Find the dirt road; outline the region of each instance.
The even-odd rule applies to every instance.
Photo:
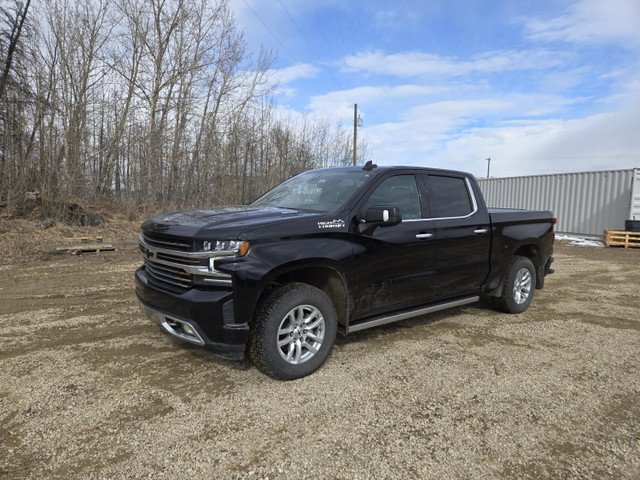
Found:
[[[461,308],[339,338],[333,355],[318,373],[295,382],[278,382],[262,375],[248,363],[231,363],[170,339],[140,314],[134,298],[132,275],[140,260],[135,250],[5,264],[0,269],[0,478],[311,478],[640,478],[640,250],[556,247],[556,270],[526,313],[516,316],[497,313],[483,305]]]

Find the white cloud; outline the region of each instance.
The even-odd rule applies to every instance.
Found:
[[[605,111],[567,119],[562,118],[573,105],[584,102],[586,106],[592,105],[593,98],[572,98],[548,94],[511,94],[475,97],[463,100],[437,101],[440,96],[436,95],[410,108],[402,109],[394,120],[368,126],[366,121],[361,136],[367,140],[375,162],[382,164],[412,164],[466,170],[483,177],[486,173],[486,157],[492,156],[492,176],[510,176],[562,172],[640,167],[640,137],[637,133],[637,127],[640,123],[640,81],[627,83],[625,88],[599,102]],[[384,96],[380,87],[366,87],[373,101]],[[395,103],[399,99],[388,95],[402,90],[386,87],[386,102]],[[345,111],[348,119],[352,112],[347,104]],[[487,93],[468,90],[466,95]]]
[[[287,84],[296,80],[315,78],[321,70],[317,67],[308,63],[301,63],[299,64],[279,69],[274,69],[269,72],[270,78],[281,84]]]
[[[326,118],[339,118],[346,124],[350,124],[353,114],[353,99],[357,98],[361,110],[375,110],[383,112],[388,120],[372,125],[365,120],[361,135],[366,138],[376,160],[388,164],[423,164],[428,161],[438,161],[437,167],[458,168],[459,162],[466,164],[472,156],[500,153],[520,148],[518,142],[537,135],[548,140],[554,128],[559,130],[563,129],[563,122],[556,120],[542,122],[531,118],[546,115],[557,115],[576,104],[590,99],[574,98],[548,94],[507,94],[500,96],[464,86],[450,86],[457,96],[470,98],[457,100],[439,100],[445,92],[444,87],[431,87],[420,85],[408,84],[396,86],[370,86],[335,92],[312,98],[310,109],[313,113]],[[477,147],[473,154],[463,150],[466,144]],[[457,155],[440,155],[444,151],[456,149]]]
[[[275,89],[274,94],[282,98],[289,99],[295,98],[298,93],[299,92],[295,89],[291,88],[279,88]]]
[[[353,104],[358,103],[366,110],[366,104],[374,108],[387,107],[391,109],[393,103],[403,99],[410,99],[415,102],[424,97],[443,93],[450,88],[411,84],[393,86],[364,86],[346,90],[340,90],[321,95],[311,96],[309,106],[310,110],[319,115],[346,120],[353,118]]]
[[[636,0],[579,0],[570,6],[562,15],[547,19],[534,19],[525,21],[525,30],[528,37],[533,40],[554,41],[583,42],[587,43],[620,42],[630,43],[636,46],[640,45],[640,2]]]
[[[637,115],[628,110],[603,114],[598,114],[579,119],[569,120],[544,120],[527,125],[497,128],[473,129],[463,134],[460,139],[449,142],[440,158],[444,156],[457,159],[467,169],[484,172],[484,157],[492,156],[492,175],[501,177],[561,172],[627,168],[640,166],[640,142],[632,122],[637,123]]]
[[[379,26],[387,26],[394,23],[399,17],[398,11],[394,10],[377,10],[373,16],[374,22]]]
[[[388,54],[380,50],[370,52],[362,52],[346,57],[342,60],[344,72],[360,72],[405,77],[427,75],[461,76],[479,72],[484,73],[519,70],[551,68],[565,64],[567,55],[544,50],[510,50],[486,52],[476,56],[469,60],[461,60],[451,57],[443,57],[439,55],[418,51]]]
[[[492,157],[491,175],[501,177],[561,172],[612,169],[640,167],[640,138],[637,134],[637,126],[640,122],[640,91],[625,96],[624,106],[619,109],[569,120],[553,119],[534,120],[521,118],[505,122],[497,121],[488,126],[463,126],[477,115],[486,118],[490,112],[508,113],[512,107],[508,102],[442,102],[417,108],[401,123],[380,125],[372,128],[369,140],[377,162],[383,164],[405,163],[466,170],[480,176],[486,175],[486,157]]]
[[[506,100],[480,99],[482,100],[450,101],[444,101],[426,104],[414,107],[403,114],[401,121],[384,123],[365,129],[366,136],[377,159],[391,164],[406,163],[413,163],[421,157],[428,158],[428,153],[438,148],[441,144],[449,139],[453,131],[466,124],[475,122],[480,116],[487,115],[513,108],[513,104]]]

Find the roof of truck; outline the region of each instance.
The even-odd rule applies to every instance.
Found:
[[[428,167],[414,166],[406,166],[398,165],[400,166],[384,165],[378,166],[374,164],[368,169],[372,172],[384,172],[392,170],[422,171],[436,173],[447,173],[474,177],[470,173],[461,171]],[[359,165],[358,166],[336,167],[329,167],[316,170],[329,170],[358,171],[365,170],[365,166]]]

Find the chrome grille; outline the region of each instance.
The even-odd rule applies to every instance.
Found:
[[[144,240],[147,245],[152,246],[174,250],[183,251],[193,251],[193,242],[187,239],[179,239],[166,237],[162,237],[145,233],[143,235]]]
[[[190,258],[178,255],[170,254],[162,252],[157,252],[156,255],[157,259],[172,262],[183,263],[191,265],[206,265],[206,259]]]
[[[159,287],[175,292],[180,292],[190,289],[194,284],[217,285],[231,285],[231,276],[210,268],[209,262],[211,258],[218,258],[229,256],[228,254],[222,255],[215,252],[204,252],[182,251],[165,246],[161,247],[156,245],[163,243],[169,244],[175,240],[169,239],[165,241],[162,237],[145,234],[139,237],[139,249],[143,256],[145,268],[149,282]],[[191,245],[191,241],[179,241],[180,248],[186,248],[185,245]],[[149,240],[152,236],[155,240]]]
[[[189,289],[193,284],[192,275],[180,268],[157,263],[152,260],[147,258],[144,262],[148,276],[152,277],[155,281],[172,287],[178,287],[182,289]]]

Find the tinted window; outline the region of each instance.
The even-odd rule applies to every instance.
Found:
[[[472,212],[472,206],[465,180],[461,178],[453,177],[429,175],[428,180],[428,196],[431,213],[432,218],[445,217],[455,217],[466,216]]]
[[[416,219],[421,218],[420,200],[414,175],[398,175],[387,179],[380,184],[369,198],[368,203],[369,206],[395,206],[400,208],[403,219]]]

